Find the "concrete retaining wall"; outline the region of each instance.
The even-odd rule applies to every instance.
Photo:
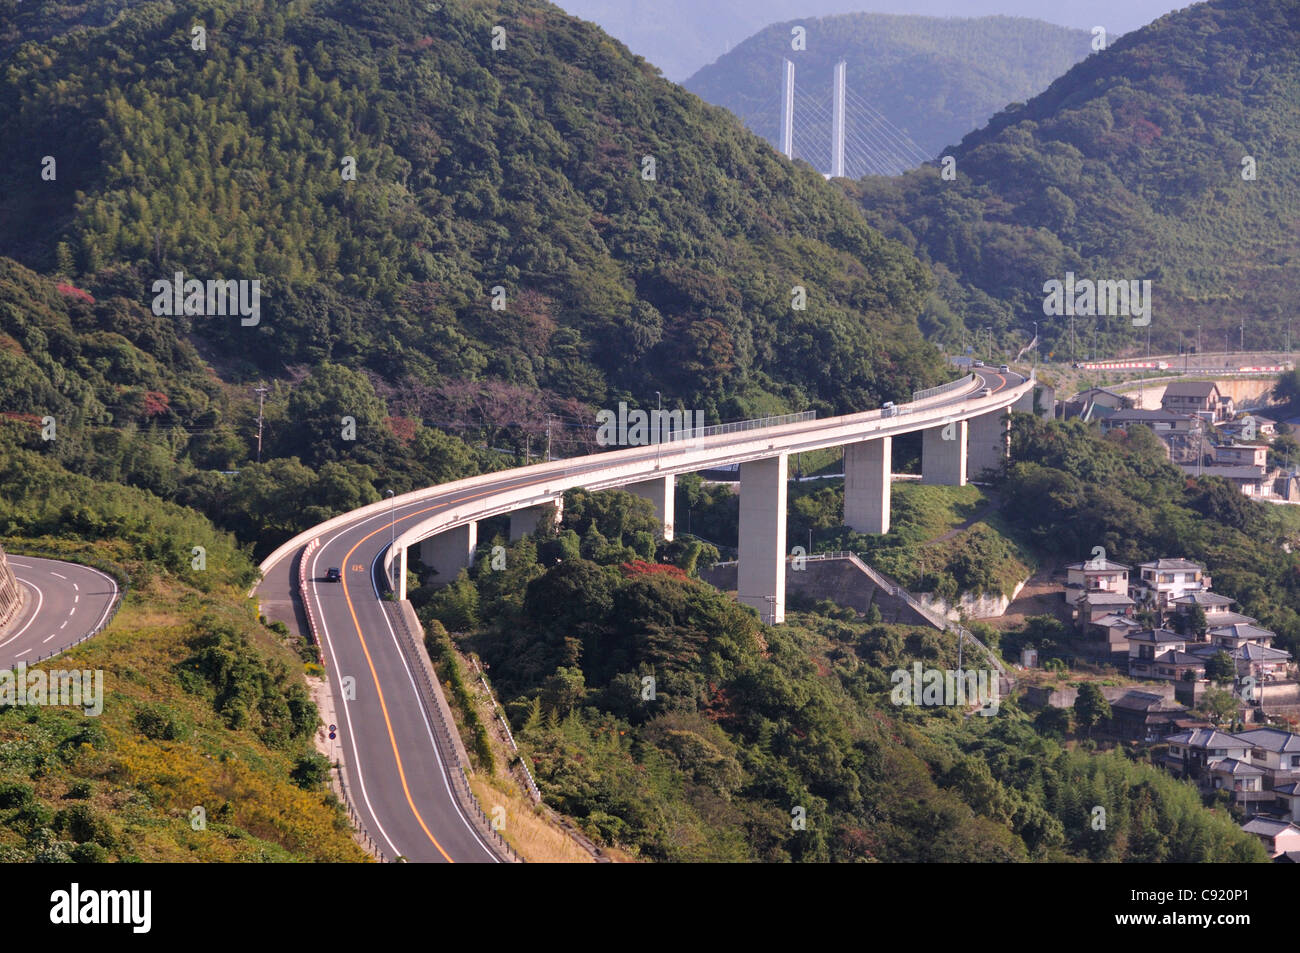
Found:
[[[786,565],[786,599],[793,595],[815,600],[825,599],[865,614],[873,603],[879,610],[884,622],[935,628],[931,622],[900,598],[890,595],[847,559],[809,560],[804,569],[794,570],[789,560]],[[732,564],[700,570],[700,578],[724,591],[735,591],[737,583],[736,565]]]
[[[0,632],[22,611],[24,598],[22,589],[13,574],[7,560],[7,553],[0,547]]]

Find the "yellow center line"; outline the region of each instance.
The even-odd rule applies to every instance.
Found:
[[[348,589],[345,571],[342,575],[344,596],[377,692],[400,779],[407,802],[419,825],[438,852],[450,863],[455,863],[431,832],[420,814],[413,801],[396,741],[389,713],[381,686]],[[500,492],[502,488],[494,488],[483,493],[431,506],[393,520],[390,525],[446,507],[454,503],[468,502]],[[348,566],[355,551],[367,541],[388,527],[380,526],[357,542],[344,557],[344,565]],[[518,485],[528,486],[548,480],[551,475],[545,475],[536,480]]]

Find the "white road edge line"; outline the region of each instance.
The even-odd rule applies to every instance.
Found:
[[[455,793],[452,789],[448,777],[448,769],[440,754],[428,715],[422,703],[419,708],[439,769],[439,774],[452,803],[468,830],[494,863],[501,863],[500,859],[483,840],[473,825],[466,816]],[[418,699],[420,695],[420,690],[416,683],[384,606],[375,582],[376,565],[387,548],[381,547],[371,564],[369,578],[387,628],[412,688]]]
[[[337,685],[338,691],[336,700],[341,702],[344,719],[347,725],[348,741],[353,753],[352,767],[363,800],[380,835],[387,844],[394,857],[403,856],[385,830],[369,799],[356,743],[356,734],[353,730],[347,696],[341,685]],[[326,547],[341,535],[355,528],[352,525],[342,528],[326,542],[319,546],[310,566],[310,579],[311,597],[315,600],[322,637],[329,652],[333,673],[341,674],[316,585],[316,568],[321,554]]]
[[[33,612],[31,617],[21,629],[8,639],[0,643],[0,647],[7,645],[17,639],[29,628],[39,615],[43,602],[43,595],[41,590],[35,584],[23,579],[17,580],[35,591],[37,595],[37,603],[36,608]]]

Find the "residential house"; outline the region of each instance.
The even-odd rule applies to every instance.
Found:
[[[1161,436],[1168,434],[1190,434],[1194,432],[1199,418],[1190,415],[1174,413],[1164,410],[1127,409],[1115,411],[1100,419],[1101,430],[1105,433],[1118,429],[1125,429],[1138,425],[1147,426]]]
[[[1205,615],[1207,631],[1242,623],[1254,623],[1254,619],[1232,611],[1235,600],[1223,595],[1204,590],[1192,592],[1171,600],[1172,609],[1181,614],[1189,614],[1195,606],[1201,608]]]
[[[1105,616],[1112,615],[1131,617],[1134,611],[1134,600],[1125,594],[1104,591],[1084,592],[1076,601],[1078,627],[1085,632],[1088,627]]]
[[[1129,651],[1128,635],[1143,628],[1142,624],[1130,616],[1111,613],[1097,618],[1084,627],[1085,634],[1100,642],[1105,643],[1106,649],[1111,656],[1121,653],[1127,658]]]
[[[1249,762],[1264,772],[1264,788],[1269,789],[1300,780],[1300,736],[1277,728],[1263,727],[1235,733],[1235,737],[1251,746]]]
[[[1131,567],[1105,559],[1097,559],[1067,565],[1067,588],[1076,588],[1090,592],[1101,591],[1120,593],[1127,596],[1129,585],[1129,574]]]
[[[1186,652],[1187,638],[1167,629],[1156,628],[1139,630],[1125,636],[1130,645],[1129,660],[1129,673],[1131,677],[1170,680],[1183,680],[1188,678],[1201,679],[1205,678],[1205,660]]]
[[[1234,443],[1221,445],[1214,448],[1214,461],[1215,465],[1232,466],[1248,466],[1264,469],[1267,465],[1268,446],[1260,444],[1250,444]]]
[[[1254,817],[1242,826],[1242,830],[1259,837],[1271,857],[1294,851],[1300,851],[1300,828],[1290,822],[1261,817]]]
[[[1228,625],[1211,627],[1207,632],[1209,643],[1227,649],[1236,649],[1248,644],[1263,646],[1271,646],[1276,636],[1272,631],[1251,623],[1237,623]]]
[[[1291,654],[1284,650],[1254,643],[1247,643],[1228,652],[1235,662],[1239,679],[1253,678],[1256,685],[1266,682],[1286,680],[1291,660]]]
[[[1128,597],[1130,567],[1104,559],[1097,559],[1067,565],[1067,579],[1064,597],[1068,604],[1076,606],[1080,596],[1085,593],[1111,593]]]
[[[1167,412],[1199,416],[1214,424],[1231,418],[1234,412],[1232,399],[1221,394],[1213,381],[1175,381],[1167,386],[1161,400],[1161,408]]]
[[[1146,590],[1154,607],[1162,611],[1166,610],[1178,599],[1195,592],[1205,591],[1212,588],[1211,578],[1200,564],[1181,558],[1167,558],[1139,564],[1139,578],[1131,586],[1130,595],[1136,597],[1136,590]]]
[[[1236,439],[1262,439],[1270,442],[1277,432],[1277,422],[1273,419],[1256,414],[1248,414],[1234,421],[1225,422],[1219,425],[1218,430]],[[1253,436],[1244,418],[1250,416],[1254,426]]]
[[[1248,762],[1252,743],[1212,728],[1201,728],[1181,731],[1164,738],[1169,747],[1163,758],[1164,764],[1177,775],[1198,780],[1206,780],[1208,770],[1214,763],[1227,759]]]
[[[1106,727],[1109,733],[1125,739],[1149,742],[1157,741],[1177,730],[1176,725],[1189,714],[1189,709],[1157,693],[1130,690],[1119,697],[1109,701],[1112,714]]]
[[[1128,409],[1132,407],[1131,399],[1112,391],[1103,388],[1093,387],[1076,394],[1071,401],[1083,404],[1090,404],[1109,408],[1114,410],[1119,409]]]
[[[1226,758],[1210,764],[1207,770],[1207,780],[1211,790],[1226,790],[1231,792],[1233,803],[1250,814],[1257,813],[1260,808],[1270,808],[1274,805],[1276,798],[1272,791],[1265,791],[1262,784],[1264,772],[1250,763],[1233,758]]]
[[[1294,823],[1300,822],[1300,782],[1293,781],[1280,785],[1274,785],[1273,792],[1276,798],[1278,811],[1287,819]]]
[[[1252,466],[1202,465],[1193,464],[1180,464],[1180,469],[1189,476],[1208,477],[1219,477],[1234,485],[1243,495],[1256,498],[1275,495],[1274,480],[1268,477],[1265,468]]]

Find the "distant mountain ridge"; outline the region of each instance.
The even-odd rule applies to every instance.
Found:
[[[770,25],[688,79],[685,88],[737,114],[752,130],[776,145],[779,141],[781,68],[787,58],[796,68],[795,153],[817,161],[829,150],[830,88],[836,62],[846,61],[850,151],[849,175],[896,173],[958,141],[1006,105],[1034,95],[1091,52],[1092,34],[1022,17],[939,18],[859,13],[812,19],[793,20]],[[881,168],[868,162],[855,168],[852,159],[880,152],[888,154],[904,136],[914,141],[921,152],[900,168]],[[806,30],[806,50],[792,50],[792,32],[797,26]],[[871,110],[889,120],[883,126]]]
[[[693,0],[561,0],[560,5],[572,14],[594,22],[664,72],[669,79],[681,82],[770,24],[798,17],[813,18],[852,13],[869,13],[948,17],[1012,16],[1041,19],[1073,29],[1091,30],[1096,24],[1104,27],[1112,39],[1142,26],[1182,4],[1176,0],[1058,0],[1048,5],[1039,0],[709,0],[703,3]]]

